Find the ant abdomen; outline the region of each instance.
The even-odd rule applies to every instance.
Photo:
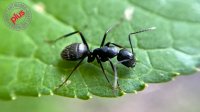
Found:
[[[86,45],[85,45],[81,43],[74,43],[70,45],[64,48],[64,49],[61,53],[61,57],[65,60],[69,60],[74,61],[82,59],[85,55],[86,56],[88,51]]]

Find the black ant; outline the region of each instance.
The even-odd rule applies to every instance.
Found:
[[[77,61],[80,60],[76,66],[74,68],[69,75],[65,80],[65,81],[60,84],[57,88],[58,89],[64,85],[68,80],[74,71],[76,70],[86,57],[87,57],[87,62],[92,62],[96,59],[101,68],[106,79],[113,89],[115,89],[118,87],[119,87],[118,79],[116,67],[111,60],[113,58],[116,56],[117,56],[118,63],[120,63],[127,67],[131,67],[131,68],[135,67],[136,63],[135,54],[133,50],[133,48],[131,40],[131,35],[147,31],[153,30],[156,28],[154,27],[149,28],[134,32],[129,34],[128,37],[132,52],[125,48],[120,45],[116,44],[117,43],[107,42],[105,45],[105,40],[109,31],[114,27],[110,27],[105,33],[103,37],[103,39],[99,48],[97,48],[92,51],[91,52],[89,48],[87,42],[84,37],[82,33],[79,31],[77,31],[67,34],[52,41],[47,41],[50,43],[54,43],[61,39],[65,38],[78,33],[79,34],[81,38],[83,43],[74,43],[65,47],[63,51],[62,51],[60,55],[61,55],[62,59],[67,60],[73,61]],[[114,85],[111,84],[107,76],[103,67],[102,62],[107,62],[105,61],[109,61],[110,64],[114,73]]]

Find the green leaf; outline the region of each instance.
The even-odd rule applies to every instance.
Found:
[[[108,0],[72,0],[74,1],[64,0],[57,1],[49,0],[38,0],[26,1],[20,0],[25,3],[31,8],[32,14],[32,21],[27,30],[19,31],[15,31],[9,28],[5,24],[1,24],[0,29],[0,87],[0,99],[15,99],[18,95],[27,96],[32,96],[51,95],[53,94],[70,97],[76,97],[82,99],[87,99],[94,95],[106,97],[111,97],[120,96],[126,93],[133,93],[144,89],[148,83],[159,83],[169,81],[177,75],[187,75],[199,70],[200,62],[200,41],[198,29],[200,28],[200,12],[199,2],[195,0],[170,0],[166,1],[160,0],[149,1],[143,0]],[[106,41],[114,42],[130,49],[128,38],[129,33],[145,28],[154,26],[158,28],[151,32],[146,32],[133,36],[134,50],[139,61],[135,68],[127,68],[122,65],[118,64],[117,69],[119,77],[119,83],[122,90],[118,94],[114,94],[112,89],[106,80],[97,62],[89,63],[85,60],[79,68],[73,74],[65,85],[57,91],[54,91],[57,86],[62,83],[64,79],[68,76],[77,62],[65,61],[61,60],[60,53],[64,47],[75,42],[81,42],[80,36],[76,35],[58,42],[53,45],[46,44],[44,40],[53,40],[58,37],[76,30],[82,31],[88,42],[91,49],[99,47],[102,38],[105,31],[111,26],[117,23],[124,15],[124,11],[130,7],[134,10],[132,20],[123,22],[119,27],[112,30]],[[103,64],[109,79],[113,83],[114,78],[111,66],[107,62]],[[2,15],[7,6],[13,1],[12,0],[0,1],[0,14]],[[5,23],[1,18],[0,23]]]

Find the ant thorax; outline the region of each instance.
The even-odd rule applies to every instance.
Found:
[[[108,59],[114,58],[114,57],[118,55],[119,51],[120,50],[116,47],[112,46],[103,46],[102,48],[98,48],[94,49],[93,54],[94,56],[98,56],[101,61],[103,62],[108,61]]]

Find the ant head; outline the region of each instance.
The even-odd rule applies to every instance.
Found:
[[[117,55],[117,60],[125,66],[128,67],[135,67],[136,63],[135,57],[134,53],[131,52],[127,49],[121,49],[119,52],[118,57]]]

